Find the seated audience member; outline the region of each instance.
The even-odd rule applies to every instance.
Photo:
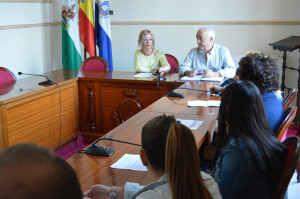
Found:
[[[46,148],[33,144],[17,144],[5,149],[0,155],[0,198],[11,199],[41,199],[39,198],[48,199],[82,199],[82,191],[77,177],[72,167],[53,153],[52,153]]]
[[[153,33],[149,30],[142,30],[139,35],[138,44],[141,49],[137,50],[135,53],[134,61],[135,69],[136,72],[155,72],[155,71],[160,73],[162,72],[169,71],[171,68],[169,63],[168,62],[164,53],[158,49],[154,49],[154,47],[155,41]]]
[[[221,152],[218,158],[215,166],[212,172],[212,176],[218,184],[221,194],[224,199],[233,199],[237,198],[250,199],[254,198],[259,199],[263,199],[272,198],[285,161],[285,148],[273,135],[273,133],[269,126],[267,121],[261,96],[259,91],[255,85],[248,81],[239,81],[229,85],[225,90],[222,96],[221,103],[219,110],[218,131],[216,137],[217,149]]]
[[[199,73],[200,73],[208,77],[217,77],[221,76],[228,77],[233,77],[235,74],[235,65],[228,49],[225,47],[214,43],[215,33],[212,28],[207,26],[207,27],[200,28],[197,32],[196,36],[198,47],[191,49],[184,61],[180,66],[180,74],[187,76],[194,76]]]
[[[283,120],[284,116],[284,112],[283,107],[281,102],[276,95],[275,92],[278,93],[279,83],[279,76],[278,67],[275,60],[268,56],[262,53],[256,52],[250,52],[243,57],[239,62],[239,67],[237,71],[240,80],[247,80],[253,82],[259,89],[262,96],[263,101],[267,119],[274,133],[278,128]],[[209,89],[214,92],[215,90],[220,91],[225,90],[220,87],[213,87]]]
[[[156,182],[150,184],[144,187],[139,186],[137,183],[126,183],[124,190],[120,187],[116,188],[112,188],[101,185],[93,185],[84,195],[90,198],[97,199],[103,197],[107,197],[110,193],[116,190],[118,198],[147,198],[166,199],[171,198],[175,199],[180,198],[221,198],[221,196],[217,186],[212,177],[207,174],[200,171],[200,164],[195,140],[193,134],[189,128],[177,122],[174,116],[161,115],[152,119],[145,124],[142,130],[142,148],[140,154],[142,162],[147,168],[152,177]]]

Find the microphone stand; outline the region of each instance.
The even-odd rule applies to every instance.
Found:
[[[46,76],[44,75],[27,74],[27,73],[18,72],[18,75],[22,75],[22,74],[26,75],[39,76],[45,77],[47,80],[39,83],[37,84],[41,85],[51,85],[56,84]]]

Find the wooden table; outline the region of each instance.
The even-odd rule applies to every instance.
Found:
[[[208,115],[217,116],[218,114],[219,107],[191,107],[187,106],[188,101],[197,100],[220,100],[220,97],[210,96],[209,88],[220,83],[216,82],[203,82],[198,81],[196,82],[187,82],[174,91],[182,94],[186,97],[182,98],[176,97],[168,97],[164,96],[144,109],[142,111],[152,111],[164,113],[171,113],[178,114],[176,113],[191,114],[201,115],[205,116]]]
[[[46,79],[43,77],[30,76],[23,79],[19,79],[13,84],[1,84],[0,87],[1,94],[0,95],[0,151],[11,145],[23,142],[37,143],[48,148],[56,148],[60,136],[60,97],[57,85],[43,86],[38,85],[38,83]],[[62,114],[61,143],[62,145],[76,138],[78,133],[78,98],[77,79],[78,71],[66,70],[60,70],[44,74],[58,84],[60,88]]]
[[[141,131],[144,124],[151,119],[156,116],[164,114],[169,115],[175,115],[176,118],[194,120],[204,121],[202,125],[196,130],[191,130],[193,131],[198,149],[205,140],[208,128],[211,121],[217,118],[218,108],[204,108],[190,107],[192,111],[188,111],[187,103],[187,99],[199,99],[204,100],[213,99],[220,100],[220,97],[211,97],[206,93],[200,91],[181,89],[186,87],[182,86],[183,87],[175,90],[185,94],[185,98],[180,98],[163,97],[129,119],[105,135],[104,137],[125,141],[138,144],[141,144]],[[137,182],[143,185],[145,185],[152,182],[151,176],[146,172],[115,169],[110,168],[110,166],[121,158],[125,154],[139,154],[141,147],[140,147],[106,140],[102,140],[97,144],[102,145],[110,146],[115,148],[115,153],[109,157],[102,157],[89,155],[82,153],[78,153],[66,161],[73,167],[77,174],[82,188],[85,192],[92,184],[103,184],[109,186],[113,185],[124,186],[126,182]],[[202,82],[196,86],[197,82],[191,83],[191,84],[199,89],[205,89],[209,85],[218,83]],[[179,103],[174,103],[174,101],[178,101]],[[185,83],[189,85],[190,83]]]
[[[81,130],[86,135],[100,135],[110,131],[104,137],[141,144],[141,130],[143,125],[152,118],[161,114],[174,115],[178,118],[204,121],[200,128],[193,130],[196,140],[198,149],[204,141],[209,124],[217,117],[218,108],[208,108],[186,107],[187,100],[204,99],[218,99],[200,90],[207,90],[216,83],[208,82],[181,82],[177,74],[166,75],[167,80],[161,82],[158,88],[156,78],[148,79],[131,77],[136,73],[126,72],[88,72],[84,73],[74,70],[58,70],[44,74],[60,86],[62,105],[62,135],[61,140],[62,144],[76,137]],[[45,86],[39,86],[38,83],[45,79],[41,77],[29,77],[15,81],[15,85],[0,85],[0,122],[0,150],[17,143],[24,142],[32,142],[53,149],[57,144],[60,132],[59,117],[59,90],[56,85]],[[114,169],[108,168],[126,153],[139,155],[140,147],[109,141],[100,141],[99,144],[111,146],[116,150],[114,155],[110,157],[102,157],[87,155],[83,153],[79,153],[67,160],[75,170],[79,178],[83,191],[95,183],[123,186],[126,181],[138,182],[142,184],[147,184],[152,181],[148,172],[142,172]],[[115,128],[113,115],[120,118],[120,105],[127,100],[140,104],[142,108],[146,108]],[[163,97],[166,93],[178,87],[175,92],[180,92],[186,95],[184,99]],[[95,123],[91,133],[91,121]],[[127,111],[133,110],[129,105]],[[90,112],[94,114],[91,118]]]
[[[59,85],[60,87],[62,113],[61,138],[61,146],[76,138],[79,132],[88,138],[96,139],[108,132],[133,115],[149,105],[173,89],[183,84],[177,74],[166,75],[167,81],[161,81],[158,87],[156,77],[148,78],[133,78],[134,72],[83,72],[76,70],[57,70],[43,74]],[[13,84],[0,84],[0,151],[11,145],[22,142],[32,142],[50,148],[57,149],[60,133],[60,97],[57,85],[40,86],[38,83],[46,79],[44,77],[30,76],[23,79],[19,79]]]

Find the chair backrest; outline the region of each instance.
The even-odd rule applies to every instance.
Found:
[[[283,105],[283,109],[285,110],[289,107],[290,107],[293,101],[296,97],[297,95],[298,89],[294,89],[296,88],[293,89],[289,92],[287,96],[284,100]]]
[[[83,61],[80,67],[80,70],[85,71],[108,71],[108,65],[107,61],[103,58],[98,56],[92,56],[94,57],[90,57]]]
[[[291,137],[286,139],[283,143],[286,147],[287,152],[284,167],[280,176],[280,178],[277,184],[273,198],[274,199],[283,199],[284,197],[289,184],[292,177],[298,164],[300,156],[300,141],[299,137]]]
[[[171,67],[171,71],[170,69],[169,73],[178,73],[178,69],[179,63],[177,59],[177,58],[172,55],[168,54],[165,54],[166,58],[169,63]]]
[[[14,74],[9,70],[3,67],[0,67],[0,84],[3,83],[12,82],[16,80],[16,78]]]
[[[289,126],[290,126],[294,119],[296,115],[297,109],[297,107],[295,106],[291,106],[293,107],[289,107],[285,112],[284,115],[284,119],[281,124],[278,128],[276,132],[277,140],[280,141],[287,130]]]

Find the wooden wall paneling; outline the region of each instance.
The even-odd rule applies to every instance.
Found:
[[[62,111],[61,109],[62,114],[61,118],[62,122],[62,130],[61,141],[70,138],[74,139],[77,135],[75,123],[76,119],[76,109],[74,109],[75,105],[75,99],[76,94],[74,91],[74,85],[73,83],[66,86],[62,87],[61,94],[61,100],[62,106],[61,104]],[[59,112],[57,112],[54,117],[55,119],[53,126],[56,126],[59,122]],[[56,101],[59,97],[57,91],[54,95],[54,100]],[[55,108],[55,110],[60,110],[57,108]]]
[[[74,126],[76,134],[77,136],[80,133],[79,128],[79,103],[78,88],[78,81],[74,81],[73,83],[74,101],[74,111],[75,109],[74,116],[75,116],[74,121]]]
[[[100,98],[98,93],[99,91],[100,83],[95,81],[79,81],[78,87],[79,101],[79,112],[80,132],[87,138],[92,139],[96,139],[102,135],[103,135],[103,130],[101,120],[101,102],[98,101],[102,99]]]
[[[60,131],[60,116],[59,95],[57,86],[52,89],[6,104],[1,107],[3,116],[5,114],[5,119],[3,122],[4,147],[23,142],[32,142],[49,148],[57,145]],[[74,126],[75,115],[74,104],[75,95],[73,82],[60,87],[61,93],[62,122],[61,137],[61,141],[72,138],[75,138],[76,134]]]
[[[89,111],[88,104],[88,99],[89,91],[88,87],[93,88],[95,87],[94,82],[90,82],[86,81],[85,82],[79,81],[78,87],[79,99],[79,113],[80,131],[82,133],[89,133],[90,131],[90,126],[88,114],[88,109]]]
[[[3,117],[5,109],[0,106],[0,150],[1,152],[4,148],[4,129],[3,131],[4,125],[3,126],[5,118],[6,117]]]

